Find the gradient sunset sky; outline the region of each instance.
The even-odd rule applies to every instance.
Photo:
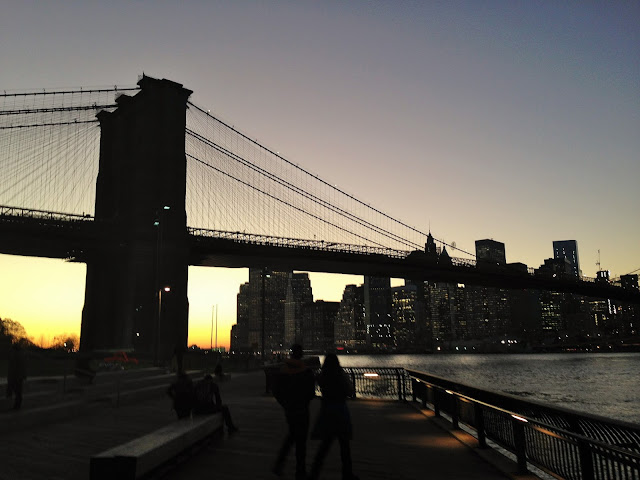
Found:
[[[471,252],[477,239],[490,238],[506,243],[507,262],[523,262],[535,268],[552,255],[552,240],[577,239],[583,275],[595,276],[599,249],[602,267],[617,276],[640,268],[640,2],[509,2],[331,1],[306,2],[194,1],[50,1],[4,0],[0,17],[0,90],[133,85],[141,74],[171,79],[194,91],[191,100],[299,165],[391,215]],[[21,322],[36,341],[64,332],[79,333],[86,267],[61,261],[0,256],[0,315]],[[247,270],[190,268],[190,344],[210,345],[212,305],[219,304],[219,345],[228,345],[230,324],[235,323],[235,303],[239,284],[249,279]],[[345,283],[360,283],[362,277],[312,276],[315,299],[339,300]]]

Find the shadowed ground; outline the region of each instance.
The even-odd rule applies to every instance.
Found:
[[[362,479],[503,479],[508,477],[438,425],[432,416],[423,414],[410,404],[396,402],[358,399],[349,403],[354,427],[352,453],[355,473]],[[149,432],[175,420],[168,397],[160,390],[155,398],[114,408],[110,403],[96,403],[71,419],[2,433],[0,479],[88,479],[90,456]],[[264,395],[264,374],[260,372],[233,375],[231,381],[221,384],[223,401],[228,404],[240,432],[206,444],[196,452],[163,470],[159,478],[174,479],[216,478],[220,480],[255,479],[277,479],[270,471],[286,428],[282,410],[273,397]],[[321,478],[340,479],[339,449],[336,441],[327,457]],[[291,450],[285,469],[284,479],[293,478],[295,457]],[[318,442],[310,440],[308,447],[308,464],[312,461]],[[313,419],[319,405],[319,399],[312,402]],[[36,412],[26,409],[17,415],[31,415]]]

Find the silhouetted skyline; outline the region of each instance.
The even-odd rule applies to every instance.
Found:
[[[594,277],[600,249],[600,264],[616,277],[640,267],[638,204],[640,101],[639,5],[515,5],[497,2],[481,5],[469,1],[454,5],[335,3],[300,5],[286,3],[252,4],[191,2],[177,6],[147,3],[96,5],[45,4],[34,6],[9,0],[0,19],[1,89],[132,84],[142,72],[178,81],[194,91],[197,103],[304,167],[392,215],[470,251],[476,239],[491,238],[505,244],[507,261],[536,267],[553,256],[552,241],[569,238],[578,240],[582,273]],[[0,316],[19,320],[37,340],[41,330],[55,334],[79,328],[84,288],[84,266],[2,257]],[[212,304],[220,304],[220,331],[234,322],[237,287],[249,277],[247,271],[192,271],[189,280],[191,342],[197,338],[208,344]],[[345,284],[362,281],[332,277],[322,286],[311,277],[316,298],[338,301]]]

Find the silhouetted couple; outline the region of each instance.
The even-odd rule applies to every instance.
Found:
[[[173,406],[179,419],[189,417],[192,411],[195,415],[202,414],[211,414],[221,412],[229,434],[239,431],[233,422],[228,407],[222,403],[219,386],[213,380],[212,376],[208,374],[194,385],[188,375],[184,372],[180,372],[175,382],[171,384],[167,392],[173,401]]]
[[[313,462],[309,478],[313,480],[318,478],[323,462],[334,439],[339,439],[343,480],[357,480],[352,471],[352,463],[349,443],[352,436],[352,429],[349,411],[346,404],[346,399],[353,396],[353,386],[341,367],[336,354],[327,354],[321,372],[317,380],[322,392],[322,401],[321,408],[312,433],[312,438],[322,440]],[[296,480],[306,479],[306,447],[310,421],[309,404],[315,395],[315,379],[312,371],[302,360],[302,347],[296,343],[291,350],[291,358],[285,361],[275,384],[275,397],[284,408],[288,427],[288,433],[283,442],[272,471],[277,475],[282,475],[284,463],[289,450],[294,443],[296,447]]]

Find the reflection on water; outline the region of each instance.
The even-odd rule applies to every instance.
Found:
[[[406,355],[340,355],[340,361],[343,366],[370,366],[403,367],[422,371],[479,388],[500,391],[592,414],[640,424],[640,382],[637,377],[640,370],[640,353],[611,353],[601,354],[534,354]]]

